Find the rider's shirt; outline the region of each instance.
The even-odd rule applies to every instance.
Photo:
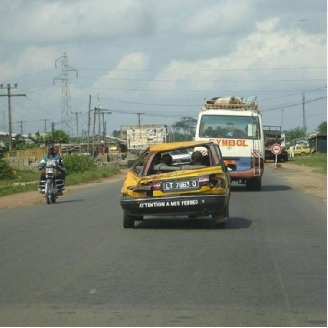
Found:
[[[45,155],[43,159],[39,162],[38,167],[43,168],[49,160],[54,160],[56,161],[58,165],[62,167],[63,166],[62,161],[60,156],[56,154],[52,155],[49,154]]]

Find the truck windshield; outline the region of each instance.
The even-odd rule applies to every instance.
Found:
[[[199,131],[199,137],[204,138],[231,138],[254,139],[260,139],[260,131],[259,120],[257,116],[244,116],[210,115],[202,115]]]

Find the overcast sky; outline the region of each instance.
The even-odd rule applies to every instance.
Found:
[[[75,135],[78,120],[80,136],[82,130],[87,131],[89,100],[91,94],[91,108],[99,106],[113,113],[105,116],[108,134],[126,124],[137,124],[140,112],[141,124],[160,123],[171,125],[185,116],[196,117],[204,100],[219,96],[256,96],[263,113],[264,125],[280,125],[287,130],[303,126],[303,98],[307,131],[312,133],[327,117],[327,0],[97,0],[0,0],[0,81],[3,85],[0,95],[7,95],[7,84],[11,85],[11,95],[27,94],[11,97],[13,133],[44,132],[45,127],[50,132],[52,122],[56,123],[56,130],[61,128],[60,122],[65,118],[66,108],[71,108],[72,121],[70,127]],[[8,97],[0,97],[0,131],[8,131]],[[65,53],[68,65],[66,72],[63,66]]]

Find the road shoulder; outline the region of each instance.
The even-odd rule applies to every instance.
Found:
[[[327,179],[326,175],[322,174],[316,173],[312,167],[298,165],[288,162],[280,164],[275,168],[274,163],[266,163],[265,168],[272,170],[273,173],[281,177],[287,181],[293,186],[304,191],[306,193],[319,198],[327,202]]]
[[[0,210],[22,206],[26,206],[35,204],[45,202],[44,196],[36,190],[34,191],[30,191],[13,195],[5,196],[0,197]],[[105,178],[95,182],[89,183],[85,183],[72,186],[69,186],[65,188],[64,196],[71,193],[75,190],[82,188],[90,188],[96,185],[107,183],[112,183],[121,180],[123,180],[126,174],[126,170],[122,170],[121,172],[111,177]]]

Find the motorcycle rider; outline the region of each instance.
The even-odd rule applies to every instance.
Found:
[[[39,163],[38,165],[38,169],[42,171],[41,172],[40,181],[46,179],[45,174],[45,169],[46,163],[50,160],[55,160],[56,162],[56,179],[62,179],[64,183],[60,191],[59,189],[59,194],[62,195],[62,191],[66,188],[64,188],[65,180],[65,175],[66,177],[65,170],[61,157],[55,152],[55,146],[51,144],[49,145],[48,146],[48,153],[44,157]],[[40,184],[39,191],[41,188],[41,182]]]

